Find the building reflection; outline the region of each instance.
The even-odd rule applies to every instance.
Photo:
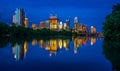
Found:
[[[41,48],[43,48],[51,53],[48,55],[51,56],[58,54],[56,53],[59,52],[61,50],[65,49],[66,50],[70,50],[70,44],[71,40],[69,39],[62,39],[58,38],[56,39],[52,39],[46,40],[40,39],[39,43]],[[72,42],[73,40],[74,45],[73,49],[74,48],[73,50],[75,54],[78,52],[78,48],[82,48],[81,47],[86,45],[87,44],[88,38],[86,37],[82,38],[78,37],[73,37]],[[96,38],[89,38],[91,39],[90,42],[92,46],[96,41]]]
[[[35,38],[32,42],[32,44],[34,47],[37,43],[37,40]]]
[[[82,46],[82,39],[80,38],[75,38],[73,39],[74,45],[74,53],[76,54],[78,50],[78,48]]]
[[[68,40],[63,40],[63,47],[67,50],[71,49],[69,47],[70,40],[66,39]]]
[[[92,37],[90,43],[91,41],[91,45],[92,45],[96,42],[96,38]]]
[[[44,41],[45,40],[40,39],[39,43],[40,41],[40,47],[44,47],[45,49],[46,50],[50,52],[49,56],[56,55],[58,50],[61,50],[62,48],[66,48],[64,49],[69,50],[69,46],[70,40],[68,39],[62,40],[64,39],[52,39]]]
[[[23,45],[21,44],[16,43],[12,48],[12,51],[14,55],[14,58],[19,61],[19,60],[23,60],[26,56],[26,55],[28,48],[28,43],[26,42],[25,41]]]
[[[60,52],[64,50],[66,51],[70,50],[70,46],[70,42],[74,42],[72,43],[74,44],[71,48],[73,48],[74,54],[78,53],[78,49],[87,44],[88,38],[73,37],[72,41],[69,39],[61,39],[63,38],[51,39],[47,40],[41,39],[39,41],[40,48],[42,48],[49,52],[49,56],[53,56],[56,55],[60,50]],[[25,58],[26,56],[26,54],[28,50],[28,42],[27,41],[22,44],[19,44],[17,43],[13,46],[12,51],[14,55],[14,58],[17,60],[21,60]],[[96,38],[90,38],[90,44],[93,45],[94,45],[95,41],[96,43]],[[33,40],[32,43],[32,45],[36,45],[37,44],[37,40]]]

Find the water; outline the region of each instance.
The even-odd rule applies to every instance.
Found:
[[[85,38],[78,37],[74,38],[70,38],[72,39],[66,38],[58,38],[44,39],[40,39],[38,40],[34,39],[30,42],[25,41],[21,43],[17,43],[17,42],[13,44],[12,43],[8,43],[6,46],[0,48],[0,71],[9,71],[7,70],[14,71],[19,71],[23,70],[34,71],[38,70],[38,71],[42,70],[46,71],[50,70],[49,71],[86,71],[112,71],[112,66],[111,62],[107,59],[103,53],[103,46],[102,48],[103,43],[103,39],[99,38]]]

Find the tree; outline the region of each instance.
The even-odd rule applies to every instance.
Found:
[[[120,4],[116,4],[118,5],[114,5],[112,9],[112,13],[110,15],[106,16],[106,20],[103,24],[103,30],[105,38],[106,39],[112,40],[115,39],[120,39],[120,28],[119,30],[120,26]]]

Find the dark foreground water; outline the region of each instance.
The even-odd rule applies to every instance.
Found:
[[[35,40],[35,39],[30,42],[25,41],[22,43],[17,43],[17,42],[13,44],[9,43],[7,46],[3,47],[0,48],[0,71],[24,71],[22,70],[31,71],[112,71],[112,66],[111,62],[107,59],[103,53],[103,46],[102,48],[103,43],[103,39],[99,38],[85,38],[75,37],[77,38],[68,39],[58,38],[54,38],[45,40],[43,39]]]

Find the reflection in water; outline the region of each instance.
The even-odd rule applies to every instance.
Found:
[[[24,43],[24,57],[26,57],[26,55],[28,48],[28,42],[26,40]]]
[[[82,45],[86,45],[87,43],[88,38],[82,38],[76,37],[78,38],[74,38],[74,53],[76,54],[78,50],[79,47],[82,47]]]
[[[33,46],[37,44],[37,40],[34,39],[32,42],[32,44]]]
[[[69,48],[70,40],[63,40],[63,47],[67,50],[71,49]]]
[[[46,40],[42,39],[39,40],[39,43],[40,48],[42,48],[48,51],[49,51],[49,56],[52,56],[57,54],[57,52],[63,49],[68,50],[70,50],[70,42],[72,42],[74,43],[74,49],[73,50],[75,54],[78,52],[78,48],[81,48],[82,46],[87,44],[88,38],[84,38],[76,37],[75,38],[74,37],[72,41],[69,39],[65,39],[59,38]],[[28,49],[28,45],[27,41],[25,42],[23,43],[25,44],[17,44],[17,43],[13,46],[12,50],[14,55],[14,58],[17,60],[21,60],[26,57],[26,54]],[[96,38],[91,38],[90,43],[92,45],[96,42]],[[38,41],[34,39],[32,42],[32,44],[33,46],[39,44],[37,42]]]
[[[62,49],[63,42],[62,44],[62,39],[60,39],[58,40],[59,48]]]
[[[39,42],[41,48],[42,46],[43,48],[44,43],[45,42],[41,39]]]
[[[96,38],[91,38],[91,45],[92,45],[96,42]]]
[[[28,43],[26,42],[24,42],[24,45],[16,43],[12,48],[12,51],[14,55],[14,58],[17,60],[21,60],[26,57],[27,49],[28,51]]]
[[[103,47],[103,53],[105,54],[106,58],[110,60],[113,66],[113,71],[120,71],[120,41],[115,41],[117,40],[112,41],[114,40],[110,41],[111,40],[107,41],[109,40],[104,40]]]
[[[78,38],[75,38],[74,41],[74,53],[76,54],[77,53],[77,49],[82,46],[82,39]]]

